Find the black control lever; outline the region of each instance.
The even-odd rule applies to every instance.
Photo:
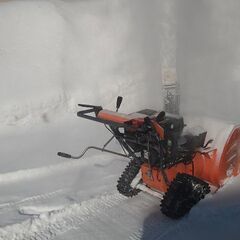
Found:
[[[116,104],[116,111],[117,113],[121,105],[123,98],[122,96],[118,96]]]
[[[165,119],[165,115],[166,115],[164,111],[161,111],[156,118],[156,120],[158,123],[164,120]]]

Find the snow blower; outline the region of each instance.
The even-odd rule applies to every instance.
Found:
[[[153,110],[147,109],[129,114],[118,113],[122,101],[122,97],[118,97],[115,111],[106,110],[99,106],[83,104],[78,105],[85,109],[80,111],[76,114],[80,117],[102,123],[112,133],[112,137],[101,147],[91,146],[85,149],[80,156],[73,156],[66,153],[58,152],[59,156],[67,158],[80,159],[90,149],[94,149],[124,157],[129,158],[129,163],[120,177],[117,184],[117,188],[120,193],[128,197],[132,197],[136,195],[141,191],[149,193],[161,199],[161,209],[162,213],[171,218],[177,219],[188,213],[190,209],[208,194],[213,189],[217,189],[222,186],[227,178],[238,175],[239,171],[240,157],[240,126],[232,125],[220,131],[214,139],[207,139],[207,132],[201,129],[185,130],[186,126],[182,117],[178,115],[167,114],[163,111],[158,112]],[[116,152],[106,148],[113,139],[117,140],[122,148],[122,152]]]

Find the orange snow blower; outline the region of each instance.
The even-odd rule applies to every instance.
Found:
[[[211,186],[218,188],[222,186],[228,177],[238,175],[240,166],[240,127],[232,125],[224,129],[213,139],[207,139],[207,131],[199,129],[185,130],[186,126],[182,117],[177,115],[165,114],[164,110],[160,112],[148,109],[129,114],[117,113],[122,101],[122,97],[118,97],[116,107],[116,111],[105,110],[100,106],[81,104],[78,105],[86,109],[77,112],[77,116],[102,123],[113,135],[102,148],[91,146],[85,149],[80,156],[73,156],[60,152],[57,154],[62,157],[77,159],[81,158],[89,149],[94,149],[129,158],[129,163],[120,177],[118,181],[117,188],[120,193],[128,197],[132,197],[140,192],[141,190],[161,198],[161,211],[170,218],[180,218],[190,211],[191,208],[208,194]],[[116,152],[105,148],[114,138],[117,139],[122,149],[122,153]]]

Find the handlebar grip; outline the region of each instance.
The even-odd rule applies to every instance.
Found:
[[[58,152],[57,155],[61,157],[67,158],[71,158],[73,157],[69,154],[61,152]]]

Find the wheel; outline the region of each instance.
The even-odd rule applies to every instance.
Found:
[[[161,209],[162,213],[171,218],[177,219],[182,217],[190,211],[192,207],[196,204],[207,195],[210,191],[209,184],[193,176],[183,173],[178,173],[175,179],[171,183],[161,202]]]

